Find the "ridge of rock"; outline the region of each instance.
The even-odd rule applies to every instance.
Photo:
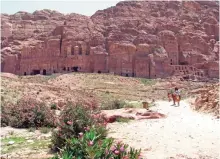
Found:
[[[2,26],[1,33],[1,53],[2,58],[1,63],[2,72],[7,72],[21,75],[48,74],[59,72],[70,72],[74,71],[89,72],[107,72],[125,76],[134,76],[148,78],[164,78],[175,75],[180,75],[187,79],[191,78],[196,79],[215,78],[219,78],[219,8],[219,2],[213,1],[165,1],[161,2],[153,1],[123,1],[112,7],[98,11],[90,17],[85,16],[73,13],[65,15],[56,11],[46,9],[33,12],[32,14],[27,12],[21,11],[13,15],[1,14],[1,22]]]

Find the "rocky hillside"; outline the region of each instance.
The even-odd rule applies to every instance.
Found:
[[[2,32],[1,36],[2,40],[1,47],[3,48],[1,52],[6,53],[17,54],[22,52],[22,48],[25,46],[29,46],[29,47],[38,45],[36,44],[51,39],[56,39],[60,34],[59,29],[63,24],[68,22],[68,25],[72,27],[72,32],[65,32],[66,35],[70,36],[77,35],[81,38],[85,38],[84,36],[90,34],[88,27],[87,28],[88,23],[94,25],[88,17],[80,15],[74,13],[67,15],[62,14],[56,11],[52,11],[47,9],[43,9],[45,10],[36,11],[33,13],[22,12],[18,12],[13,15],[1,14]]]
[[[155,69],[150,72],[155,72],[155,75],[161,72],[171,72],[174,70],[168,69],[168,65],[191,65],[197,69],[203,69],[201,75],[205,74],[211,77],[218,77],[219,41],[219,2],[215,1],[189,1],[185,2],[171,1],[164,2],[130,1],[118,2],[116,6],[108,8],[104,10],[100,10],[90,17],[72,13],[65,15],[58,12],[45,9],[33,13],[19,12],[13,15],[1,14],[1,32],[2,62],[1,60],[2,71],[6,72],[17,73],[18,68],[22,66],[21,70],[29,64],[20,65],[19,56],[25,57],[29,52],[33,52],[31,58],[42,57],[46,54],[49,56],[59,56],[66,51],[65,47],[71,44],[79,43],[83,46],[82,50],[88,50],[97,54],[105,54],[114,56],[117,60],[119,54],[128,53],[129,55],[134,53],[140,57],[147,55]],[[96,59],[100,64],[103,59]],[[186,73],[191,72],[187,68]],[[113,67],[112,63],[109,67]]]
[[[218,117],[219,119],[220,115],[219,98],[219,84],[211,84],[213,85],[208,85],[203,88],[200,88],[193,91],[192,93],[197,94],[197,97],[193,105],[193,107],[196,111],[197,110],[205,112],[212,113]]]

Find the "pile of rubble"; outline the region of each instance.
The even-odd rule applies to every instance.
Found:
[[[219,105],[219,82],[218,84],[214,84],[207,86],[203,88],[197,89],[190,93],[197,94],[198,96],[195,101],[193,105],[195,110],[197,110],[214,114],[215,115],[218,117],[219,117],[220,108]]]

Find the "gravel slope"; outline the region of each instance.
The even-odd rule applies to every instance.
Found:
[[[152,108],[152,110],[156,110],[167,115],[167,118],[163,119],[154,119],[148,120],[132,121],[128,123],[114,123],[107,125],[110,129],[109,137],[110,136],[119,140],[120,140],[134,148],[141,148],[143,157],[147,159],[164,159],[169,158],[176,159],[180,158],[181,159],[220,159],[220,120],[208,115],[195,112],[191,110],[187,101],[182,101],[180,107],[171,106],[172,103],[165,101],[157,101],[157,106]]]

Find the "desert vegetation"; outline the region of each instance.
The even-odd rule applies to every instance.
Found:
[[[21,128],[40,127],[46,126],[51,127],[55,127],[56,125],[56,121],[55,116],[53,111],[44,104],[44,102],[39,102],[34,99],[28,98],[29,97],[25,97],[23,98],[22,98],[14,104],[12,103],[3,103],[1,107],[2,114],[1,119],[1,125],[4,126],[11,126],[17,128]]]
[[[33,149],[37,148],[41,151],[47,149],[51,149],[53,152],[53,158],[67,157],[71,158],[79,156],[82,158],[127,158],[137,158],[140,154],[140,150],[136,150],[123,143],[116,141],[112,138],[108,138],[107,135],[108,131],[106,127],[107,123],[100,113],[103,109],[107,110],[124,108],[125,107],[134,107],[136,104],[131,104],[123,98],[120,98],[107,91],[102,93],[97,96],[96,93],[92,93],[98,102],[93,102],[90,100],[89,102],[81,101],[76,102],[62,96],[64,98],[63,102],[46,102],[45,99],[39,98],[40,94],[44,92],[44,88],[37,89],[34,97],[32,93],[36,91],[29,92],[29,96],[28,98],[23,83],[23,82],[34,83],[34,88],[40,85],[49,88],[45,85],[51,84],[51,80],[59,81],[59,75],[51,77],[34,77],[37,80],[33,80],[33,77],[29,77],[24,78],[15,76],[3,77],[2,104],[1,127],[24,128],[30,134],[37,132],[41,134],[51,134],[49,138],[44,138],[39,141],[35,138],[30,139],[22,134],[18,134],[12,131],[1,139],[3,148],[2,153],[17,156],[12,152],[16,152],[20,149],[28,148],[30,153],[34,153]],[[12,93],[8,91],[12,86],[20,95],[13,98]],[[80,95],[88,99],[87,93],[81,89]],[[118,118],[117,122],[125,122],[126,120]],[[30,85],[25,88],[29,91],[31,90]],[[7,80],[12,80],[13,86]],[[80,150],[81,154],[77,154],[78,150]],[[90,156],[96,154],[99,156]],[[77,76],[81,76],[80,74],[76,75]],[[100,150],[100,144],[102,148]]]
[[[65,159],[80,158],[84,159],[89,158],[99,159],[100,158],[116,158],[114,159],[130,158],[135,159],[140,157],[141,150],[136,150],[132,148],[128,148],[128,145],[116,141],[112,138],[108,138],[107,135],[106,121],[100,114],[100,108],[96,107],[90,107],[77,103],[67,102],[63,107],[58,116],[55,112],[56,108],[55,104],[50,105],[50,107],[43,102],[39,102],[34,99],[26,98],[21,98],[16,104],[9,103],[5,103],[2,107],[1,126],[9,126],[17,128],[29,128],[29,131],[33,132],[38,128],[42,134],[46,134],[52,129],[51,145],[47,142],[38,143],[38,141],[32,140],[33,144],[27,145],[30,147],[38,147],[45,148],[45,145],[55,152],[57,152],[52,159],[65,158]],[[27,146],[25,137],[20,136],[16,136],[11,132],[9,137],[2,139],[2,143],[6,144],[2,152],[5,153],[9,153],[13,150]],[[116,100],[111,105],[110,109],[118,109],[124,107],[120,102]]]
[[[54,131],[52,138],[52,143],[55,149],[62,150],[52,159],[64,158],[69,159],[76,158],[80,158],[84,159],[89,158],[97,159],[102,158],[108,159],[113,158],[117,159],[128,158],[134,158],[132,159],[140,158],[140,151],[131,148],[127,150],[129,146],[122,143],[115,143],[114,139],[106,137],[107,133],[106,124],[103,118],[98,113],[97,115],[97,110],[87,108],[82,105],[77,105],[73,106],[73,105],[69,103],[62,112],[60,117],[58,126],[58,130]]]
[[[157,101],[164,101],[167,97],[167,93],[173,85],[180,87],[184,98],[198,98],[191,103],[197,103],[197,109],[201,110],[204,101],[210,108],[208,112],[215,112],[218,105],[218,99],[216,95],[217,86],[210,83],[184,81],[180,81],[176,79],[163,80],[163,79],[152,80],[146,79],[125,77],[103,74],[90,74],[72,73],[70,74],[59,74],[51,76],[29,76],[21,77],[10,74],[2,74],[1,102],[2,102],[1,126],[3,131],[1,141],[2,151],[2,157],[7,156],[14,158],[21,158],[38,156],[38,158],[51,158],[56,159],[61,158],[65,159],[74,158],[102,158],[128,159],[145,158],[146,154],[151,154],[146,146],[154,143],[140,142],[144,136],[142,130],[146,133],[151,132],[144,127],[149,128],[150,121],[145,120],[141,122],[140,120],[149,118],[149,114],[160,111],[160,106],[167,107],[167,103],[158,103]],[[146,112],[142,103],[143,101],[148,102],[150,110]],[[137,133],[136,128],[139,133],[134,139],[130,134]],[[161,118],[165,118],[170,115],[165,113]],[[156,121],[161,122],[168,119],[159,119]],[[210,103],[215,99],[214,106]],[[202,91],[202,96],[197,94]],[[212,95],[207,100],[208,94]],[[207,95],[205,90],[209,90]],[[156,99],[156,103],[151,102]],[[145,123],[147,125],[138,126]],[[153,118],[157,119],[156,114]],[[172,112],[171,109],[166,109]]]

